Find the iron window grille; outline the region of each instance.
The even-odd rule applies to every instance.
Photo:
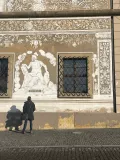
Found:
[[[4,58],[0,58],[0,95],[1,95],[5,94],[6,96],[7,90],[8,76],[8,58],[2,57]]]
[[[12,90],[13,84],[12,86],[13,82],[13,75],[12,77],[13,73],[13,54],[6,54],[0,53],[0,98],[11,97],[12,95]]]
[[[66,98],[92,98],[93,93],[92,76],[92,53],[88,53],[80,54],[82,53],[76,54],[69,54],[59,53],[58,56],[58,97],[61,98],[65,97]]]

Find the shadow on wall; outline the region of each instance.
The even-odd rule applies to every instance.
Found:
[[[9,126],[9,130],[12,131],[13,127],[15,127],[15,130],[19,130],[19,126],[23,125],[22,124],[21,114],[22,112],[18,109],[17,109],[15,105],[13,105],[8,112],[6,117],[7,119],[5,127],[7,129]]]

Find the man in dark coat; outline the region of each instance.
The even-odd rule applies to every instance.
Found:
[[[32,101],[30,96],[28,97],[26,102],[24,102],[23,111],[23,115],[24,113],[25,119],[24,126],[22,132],[24,135],[25,131],[25,130],[27,126],[27,122],[29,119],[30,125],[30,133],[32,133],[32,121],[34,120],[34,116],[33,112],[35,111],[35,105]]]

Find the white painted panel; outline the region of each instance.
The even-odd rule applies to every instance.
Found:
[[[4,10],[4,1],[6,0],[0,0],[0,12],[3,12]]]

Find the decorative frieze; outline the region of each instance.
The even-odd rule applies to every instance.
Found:
[[[110,7],[110,1],[108,0],[77,0],[46,0],[6,0],[6,11],[35,11],[56,10],[54,11],[61,10],[73,10],[78,9],[76,10],[89,9],[109,9]]]
[[[25,44],[26,42],[26,45],[29,44],[34,48],[36,48],[40,47],[45,43],[50,42],[48,43],[52,42],[54,43],[58,42],[60,44],[67,44],[65,45],[76,47],[82,44],[84,44],[91,43],[92,45],[96,44],[96,39],[94,35],[95,34],[50,34],[42,35],[44,34],[36,35],[38,34],[30,35],[11,35],[7,34],[9,35],[0,35],[0,47],[9,47],[15,45],[16,43],[19,44]]]
[[[101,30],[99,29],[105,30],[109,30],[111,27],[111,19],[109,18],[82,18],[76,19],[78,18],[71,19],[73,18],[66,19],[68,18],[64,19],[60,18],[62,19],[43,19],[35,20],[37,19],[31,20],[26,19],[24,20],[0,20],[0,31],[12,31],[16,32],[23,31],[35,31],[33,32],[40,31],[61,31],[78,30]]]

